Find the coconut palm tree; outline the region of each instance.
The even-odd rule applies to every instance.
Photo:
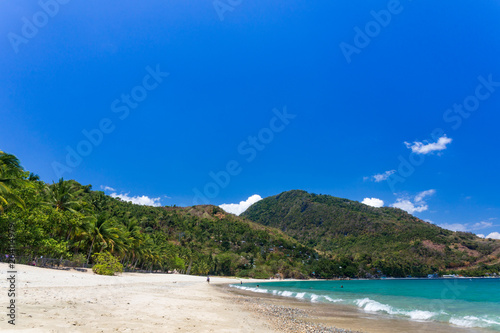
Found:
[[[28,177],[28,181],[40,181],[40,179],[39,175],[35,174],[32,172],[31,171]]]
[[[79,207],[82,203],[78,196],[85,190],[83,189],[77,189],[74,183],[69,181],[65,181],[61,177],[58,182],[48,186],[45,192],[46,201],[43,203],[53,207],[57,210],[68,211],[76,213],[75,209]]]
[[[84,236],[86,237],[88,243],[90,243],[87,259],[87,263],[89,262],[92,252],[97,248],[99,253],[105,250],[117,253],[123,253],[125,248],[124,233],[120,228],[114,225],[113,221],[106,214],[102,213],[95,216],[90,222]]]
[[[23,200],[17,195],[12,191],[12,187],[19,185],[23,182],[22,176],[23,170],[18,159],[14,155],[3,153],[5,152],[0,151],[0,214],[8,204],[14,204],[22,208],[25,208],[25,204]]]
[[[143,243],[144,239],[143,235],[141,231],[142,230],[138,223],[136,219],[129,219],[125,227],[125,241],[127,249],[127,253],[124,257],[124,262],[125,260],[129,263],[137,263],[140,255],[140,250]]]

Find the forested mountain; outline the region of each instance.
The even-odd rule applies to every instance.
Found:
[[[16,157],[0,151],[0,254],[9,253],[9,235],[13,231],[16,257],[65,259],[80,263],[93,263],[95,253],[111,253],[128,269],[167,271],[175,270],[189,274],[233,275],[265,278],[274,276],[299,278],[316,277],[359,277],[387,275],[398,276],[421,276],[429,273],[461,270],[466,274],[476,275],[499,271],[500,241],[484,240],[467,233],[455,233],[422,221],[400,210],[391,208],[373,208],[353,201],[299,191],[292,191],[264,199],[251,207],[240,217],[225,212],[217,206],[169,207],[141,206],[110,197],[99,191],[93,191],[91,185],[84,186],[73,180],[60,180],[53,184],[46,184],[34,174],[24,170]]]
[[[12,224],[15,238],[16,256],[34,258],[60,258],[82,263],[94,261],[92,255],[96,253],[108,252],[118,257],[125,267],[149,270],[175,270],[189,274],[210,274],[248,276],[266,278],[277,274],[284,277],[305,278],[312,272],[318,256],[315,250],[303,246],[297,241],[274,228],[266,227],[224,212],[221,208],[215,206],[175,207],[158,207],[140,206],[107,196],[103,192],[93,191],[91,185],[83,186],[73,180],[66,181],[62,179],[55,184],[45,184],[35,175],[23,170],[16,156],[0,152],[0,253],[9,253],[9,229]]]
[[[470,233],[453,232],[423,221],[397,208],[375,208],[353,201],[325,195],[310,194],[304,191],[294,190],[267,198],[252,205],[242,216],[263,225],[278,228],[306,245],[315,248],[335,261],[353,263],[341,269],[338,265],[330,266],[331,274],[338,274],[342,270],[349,270],[348,275],[360,275],[382,273],[395,276],[404,276],[408,275],[419,276],[434,272],[466,269],[468,274],[490,270],[499,271],[500,241],[482,239]]]

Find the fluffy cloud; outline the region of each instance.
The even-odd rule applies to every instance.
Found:
[[[417,203],[424,202],[424,198],[427,196],[430,196],[435,194],[437,192],[433,189],[428,190],[424,191],[423,191],[419,193],[416,195],[414,200],[416,204]]]
[[[391,207],[398,208],[406,211],[411,214],[418,212],[422,212],[428,210],[428,206],[424,200],[428,196],[432,195],[436,193],[436,191],[432,189],[424,191],[417,194],[412,200],[408,198],[397,198],[396,202],[391,205]]]
[[[500,240],[500,233],[498,232],[493,232],[491,233],[484,238],[489,238],[496,239]]]
[[[407,148],[411,149],[413,153],[422,154],[426,154],[431,153],[437,151],[441,151],[446,149],[448,144],[449,144],[453,141],[445,135],[440,137],[437,142],[431,143],[427,141],[421,142],[416,141],[412,144],[408,142],[404,142]]]
[[[428,205],[424,204],[417,205],[409,200],[405,199],[398,198],[396,202],[395,203],[391,205],[391,207],[398,208],[406,211],[411,214],[415,212],[422,212],[428,210]]]
[[[491,227],[493,224],[492,222],[480,221],[482,222],[475,223],[471,228],[471,230],[479,230]]]
[[[493,226],[493,223],[488,221],[492,221],[496,219],[497,218],[491,218],[487,221],[483,221],[472,224],[473,223],[464,223],[440,224],[439,226],[446,229],[454,231],[461,231],[472,232],[491,227]],[[490,235],[486,236],[483,234],[477,234],[477,236],[484,238],[489,238],[487,237]],[[490,234],[491,235],[495,236],[495,232]],[[490,238],[495,238],[493,237],[489,237]]]
[[[110,191],[115,192],[117,191],[113,188],[108,186],[102,185],[101,184],[100,188],[105,191]]]
[[[374,207],[379,208],[383,206],[384,205],[384,201],[380,199],[376,198],[364,198],[364,200],[362,202],[363,204]]]
[[[156,198],[151,198],[147,196],[143,195],[144,196],[138,196],[130,197],[129,194],[130,193],[122,194],[113,193],[109,195],[114,198],[120,198],[121,200],[131,202],[135,204],[147,206],[153,206],[157,207],[161,206],[160,200],[161,198],[160,197]]]
[[[468,226],[467,224],[463,224],[456,223],[452,224],[440,224],[439,226],[442,228],[447,229],[453,231],[469,231]]]
[[[368,177],[364,177],[364,180],[371,180],[375,182],[380,182],[386,180],[393,174],[397,171],[395,170],[390,170],[380,174],[376,174],[372,176]]]
[[[251,196],[245,201],[242,201],[238,204],[221,204],[219,207],[226,211],[226,212],[234,214],[239,216],[241,214],[245,211],[253,204],[263,199],[260,195],[259,195],[255,194]]]

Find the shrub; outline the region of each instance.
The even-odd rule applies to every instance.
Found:
[[[73,255],[71,260],[74,264],[76,266],[82,266],[85,262],[86,264],[86,258],[85,254],[81,253],[78,253]]]
[[[94,273],[101,275],[108,275],[112,276],[116,273],[123,273],[123,265],[119,262],[117,258],[107,252],[104,253],[97,253],[93,255],[93,258],[95,263],[92,269]]]

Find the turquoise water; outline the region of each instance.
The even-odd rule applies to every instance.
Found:
[[[251,291],[301,299],[313,302],[334,303],[354,306],[367,312],[387,314],[417,321],[437,321],[463,327],[480,327],[500,331],[500,279],[387,279],[383,280],[316,281],[251,283],[246,283],[242,285],[232,285],[232,287]]]

